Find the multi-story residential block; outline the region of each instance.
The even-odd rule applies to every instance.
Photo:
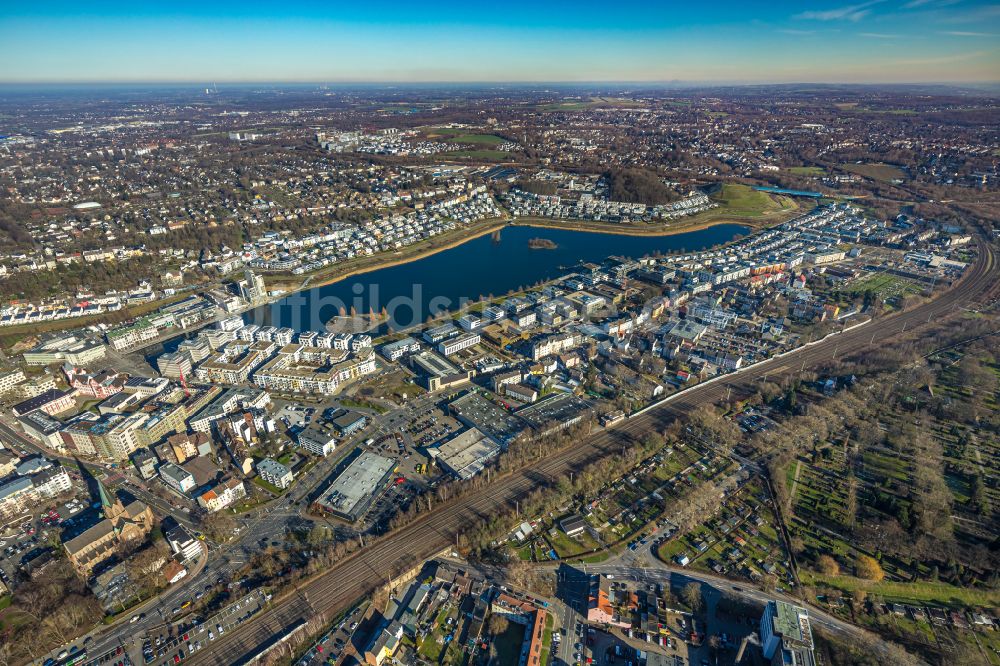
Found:
[[[351,337],[349,347],[352,352],[356,353],[364,349],[370,349],[372,345],[372,337],[366,334],[358,334]]]
[[[17,404],[12,408],[14,415],[19,417],[34,411],[39,410],[51,416],[66,411],[75,405],[74,390],[63,391],[56,389],[51,389],[41,394]]]
[[[549,336],[534,342],[531,346],[531,358],[536,361],[546,356],[563,353],[581,344],[581,337],[579,333],[573,332],[567,332]]]
[[[105,357],[107,350],[104,344],[72,333],[61,333],[47,338],[29,351],[23,353],[23,357],[27,365],[42,366],[66,362],[76,366],[85,367],[99,361]]]
[[[26,512],[36,507],[38,502],[53,498],[72,489],[72,482],[67,470],[59,464],[54,464],[44,459],[33,459],[29,463],[36,463],[32,466],[23,464],[18,467],[18,475],[0,486],[0,516],[7,518]]]
[[[267,358],[274,346],[274,342],[266,341],[260,341],[250,344],[240,341],[234,341],[229,343],[220,351],[199,365],[195,370],[195,376],[202,381],[235,385],[242,384],[247,381],[252,371],[256,368]]]
[[[50,390],[57,389],[56,379],[53,374],[47,373],[35,377],[31,377],[16,387],[16,392],[21,398],[26,399],[32,398]]]
[[[182,560],[195,560],[202,554],[203,550],[201,542],[197,540],[181,525],[176,525],[165,532],[164,535],[170,547],[172,552]]]
[[[533,311],[521,311],[511,315],[511,319],[514,323],[514,324],[520,328],[527,328],[534,325],[537,320],[537,314]]]
[[[0,517],[8,519],[26,512],[37,500],[31,479],[27,477],[16,477],[16,478],[0,485]]]
[[[253,373],[253,380],[257,385],[270,390],[330,394],[336,392],[339,386],[344,383],[374,372],[377,368],[370,349],[363,350],[354,358],[344,360],[345,352],[341,350],[316,347],[307,347],[297,344],[283,346],[274,357]]]
[[[150,417],[146,412],[136,412],[128,415],[112,413],[93,418],[87,416],[71,421],[61,432],[65,447],[75,450],[86,455],[93,455],[105,460],[115,462],[126,460],[134,451],[142,446],[137,435],[139,428]]]
[[[440,353],[446,356],[452,355],[458,352],[476,345],[481,342],[481,335],[478,333],[469,333],[453,338],[443,340],[439,343],[437,348]]]
[[[60,433],[64,425],[41,410],[37,410],[28,413],[18,418],[25,433],[49,447],[60,451],[64,450],[64,443]]]
[[[773,664],[793,664],[797,666],[814,666],[816,662],[809,615],[806,609],[781,601],[771,600],[766,606],[760,622],[760,633],[761,647],[765,660]]]
[[[67,470],[60,465],[55,465],[34,474],[30,477],[36,493],[40,499],[48,499],[69,491],[72,487],[72,482]]]
[[[180,343],[177,348],[177,353],[185,353],[190,357],[192,365],[199,363],[210,356],[212,352],[212,348],[205,339],[201,337],[185,340]]]
[[[178,351],[179,352],[166,353],[159,356],[156,361],[158,370],[163,377],[178,380],[182,377],[192,377],[192,364],[190,356],[186,353]]]
[[[458,324],[464,331],[469,332],[475,331],[481,328],[483,323],[481,318],[473,314],[467,314],[458,319]]]
[[[0,372],[0,395],[11,392],[26,380],[23,370],[18,368],[13,370],[5,372]]]
[[[292,483],[294,476],[291,470],[284,465],[270,458],[264,458],[257,463],[256,468],[258,474],[263,480],[280,489],[285,489]]]
[[[152,478],[156,475],[158,463],[156,456],[146,449],[140,449],[135,452],[131,458],[133,463],[140,475],[144,480],[148,480]]]
[[[332,344],[332,348],[346,351],[350,349],[350,345],[353,335],[348,333],[338,333],[333,336]]]
[[[232,316],[221,320],[217,322],[216,327],[221,330],[226,331],[239,331],[244,325],[242,317],[236,316]]]
[[[336,446],[336,439],[332,436],[315,427],[309,427],[297,434],[297,442],[299,447],[315,455],[324,457],[335,450]]]
[[[270,396],[266,391],[253,388],[230,388],[214,395],[214,400],[202,408],[189,418],[188,423],[192,431],[207,433],[212,432],[212,424],[239,409],[249,410],[266,408],[270,403]]]
[[[380,353],[387,359],[391,361],[395,361],[410,353],[414,353],[420,350],[420,343],[412,337],[406,337],[399,340],[387,343],[380,348]]]
[[[210,489],[198,496],[197,500],[200,506],[210,512],[215,512],[223,509],[246,497],[246,490],[244,482],[232,476],[220,482]]]
[[[135,348],[143,343],[157,338],[160,332],[152,318],[144,317],[129,325],[110,330],[106,334],[107,341],[115,351],[128,351]]]
[[[194,488],[197,483],[193,474],[173,462],[165,462],[160,467],[158,471],[161,478],[166,485],[180,493],[185,494]]]
[[[90,373],[85,370],[66,364],[63,368],[69,386],[82,396],[99,400],[103,400],[121,391],[127,378],[124,374],[114,370],[106,369],[98,373]]]

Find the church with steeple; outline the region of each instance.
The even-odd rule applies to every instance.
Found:
[[[126,545],[142,542],[153,528],[154,518],[150,507],[137,499],[126,505],[116,496],[112,499],[101,481],[96,479],[103,519],[80,534],[64,543],[69,561],[81,576],[89,577],[97,567],[121,552]]]

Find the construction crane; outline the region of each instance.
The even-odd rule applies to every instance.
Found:
[[[185,397],[189,398],[191,394],[186,382],[183,371],[180,371],[179,378],[181,384],[184,390]]]

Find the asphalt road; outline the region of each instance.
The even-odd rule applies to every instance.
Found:
[[[499,507],[508,506],[541,484],[550,483],[602,455],[622,449],[652,429],[661,429],[678,416],[704,403],[725,399],[730,388],[736,393],[749,391],[762,378],[815,367],[829,360],[885,342],[900,333],[951,313],[960,306],[973,305],[997,285],[998,266],[993,248],[981,242],[980,258],[959,283],[932,301],[908,311],[830,337],[781,358],[772,359],[746,369],[724,381],[696,386],[660,407],[630,419],[613,429],[598,431],[580,445],[558,452],[521,471],[496,479],[492,484],[441,507],[363,550],[322,575],[298,586],[299,593],[276,601],[270,610],[251,620],[240,629],[195,655],[194,663],[222,663],[254,655],[261,644],[279,630],[318,611],[335,612],[387,580],[393,570],[408,567],[441,551],[454,541],[457,534],[491,516]]]

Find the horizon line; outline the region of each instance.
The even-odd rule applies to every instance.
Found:
[[[506,85],[531,86],[562,85],[615,85],[670,86],[685,85],[689,86],[712,85],[747,86],[759,85],[778,86],[801,85],[830,85],[876,86],[883,85],[905,86],[938,85],[952,87],[960,87],[966,85],[1000,85],[1000,79],[971,80],[967,81],[942,80],[908,81],[891,80],[866,82],[843,80],[819,81],[802,80],[796,81],[733,79],[652,79],[536,80],[524,80],[424,79],[419,80],[367,79],[293,79],[283,80],[251,79],[221,79],[217,80],[197,79],[110,79],[46,80],[0,80],[0,85],[7,86],[81,85],[189,85],[201,87],[216,85],[368,85]]]

